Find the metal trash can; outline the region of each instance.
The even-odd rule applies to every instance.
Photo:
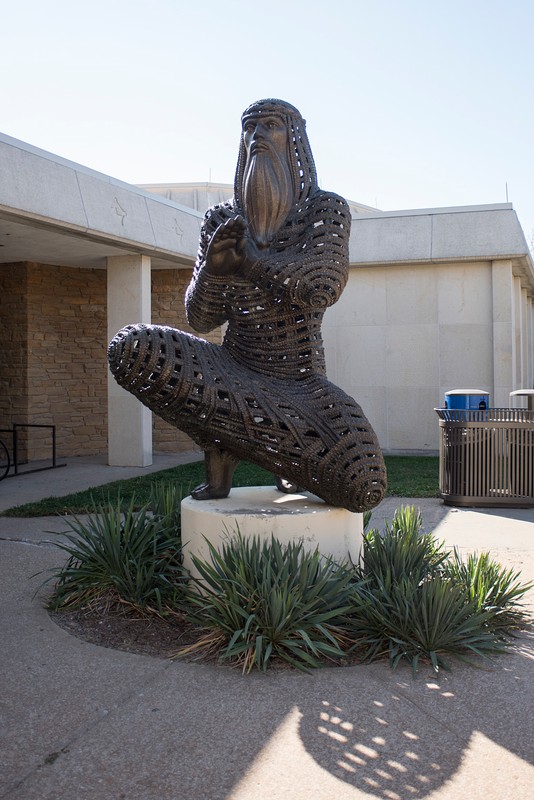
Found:
[[[435,409],[439,417],[440,439],[440,494],[446,504],[458,506],[492,507],[534,507],[534,411],[523,409],[493,408],[485,409],[468,409],[443,408]]]
[[[527,402],[526,400],[528,410],[534,411],[534,389],[518,389],[510,393],[510,400],[512,405],[512,398],[525,397],[527,398]]]

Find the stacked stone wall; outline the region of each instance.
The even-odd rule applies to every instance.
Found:
[[[0,353],[0,428],[11,428],[14,422],[56,426],[58,458],[107,453],[107,272],[102,269],[84,269],[28,263],[0,266],[0,310],[7,343]],[[152,270],[152,322],[190,331],[185,318],[184,295],[191,276],[191,270]],[[153,448],[155,452],[178,452],[198,449],[186,433],[179,431],[153,415]],[[50,430],[29,429],[20,433],[20,461],[50,458],[51,453]],[[221,334],[219,330],[207,338],[220,343]]]
[[[32,264],[28,272],[28,338],[29,346],[28,381],[28,423],[49,423],[57,425],[57,441],[58,455],[65,457],[106,453],[107,444],[106,302],[106,271],[97,269],[84,269]]]
[[[25,423],[27,419],[28,395],[28,376],[27,372],[28,358],[27,319],[27,273],[28,269],[26,264],[1,264],[0,269],[0,316],[3,341],[0,350],[0,419],[1,437],[8,447],[12,456],[12,437],[9,432],[14,423]],[[26,453],[21,449],[20,454],[21,458],[26,459]]]

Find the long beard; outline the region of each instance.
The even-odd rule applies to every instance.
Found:
[[[261,248],[267,248],[275,235],[286,219],[293,205],[294,193],[291,175],[287,161],[275,152],[260,152],[250,157],[247,163],[243,178],[243,199],[245,215],[250,229],[257,244]]]

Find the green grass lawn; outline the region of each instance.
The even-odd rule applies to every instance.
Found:
[[[139,505],[149,502],[151,487],[155,482],[172,482],[180,484],[182,496],[188,495],[192,489],[204,480],[204,469],[203,460],[127,480],[118,481],[89,489],[62,497],[50,497],[41,501],[26,504],[6,510],[2,515],[12,517],[28,517],[61,514],[83,514],[91,510],[94,504],[113,502],[119,494],[127,502],[134,494]],[[417,457],[385,456],[388,475],[388,495],[408,497],[438,497],[439,461],[437,457]],[[234,478],[233,486],[274,485],[272,474],[248,462],[243,462],[238,466]]]

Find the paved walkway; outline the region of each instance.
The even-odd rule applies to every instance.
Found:
[[[295,800],[407,800],[427,797],[436,800],[529,800],[534,796],[534,648],[531,634],[523,634],[514,652],[478,669],[460,664],[437,678],[425,667],[414,681],[406,667],[393,672],[384,664],[321,670],[309,675],[287,672],[245,675],[227,668],[168,661],[107,649],[83,642],[54,625],[43,608],[39,572],[61,563],[61,555],[49,542],[48,530],[62,530],[62,519],[0,519],[0,618],[1,740],[0,797],[15,800]],[[380,526],[403,501],[422,506],[425,527],[465,551],[489,549],[504,563],[522,570],[524,579],[534,579],[534,510],[490,511],[449,509],[437,500],[413,501],[391,497],[374,512],[373,525]],[[0,482],[0,508],[117,479],[116,472],[99,461],[73,460],[64,468]],[[158,461],[154,468],[169,466],[170,457]]]

